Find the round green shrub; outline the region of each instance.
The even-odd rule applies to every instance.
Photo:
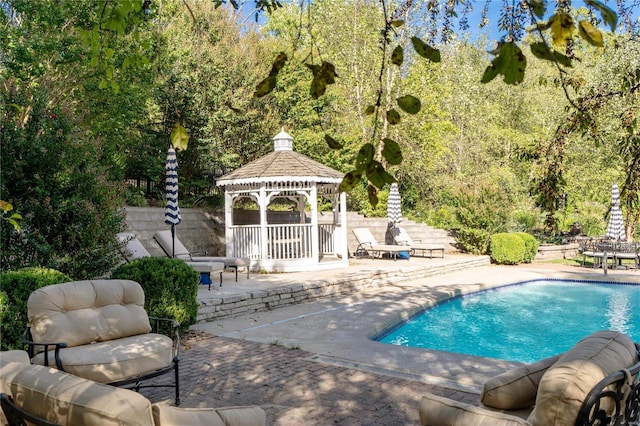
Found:
[[[497,233],[490,236],[490,254],[493,261],[498,264],[509,264],[514,265],[522,262],[525,258],[525,244],[522,238],[517,235],[509,233]]]
[[[489,232],[483,229],[471,228],[461,228],[456,231],[456,235],[455,237],[457,242],[462,248],[466,252],[474,254],[487,254],[489,249],[490,236]]]
[[[112,272],[111,279],[128,279],[138,282],[143,288],[145,295],[145,309],[150,316],[173,319],[179,322],[183,330],[196,322],[198,309],[197,295],[198,291],[199,274],[182,260],[157,257],[146,257],[121,265]]]
[[[518,232],[514,234],[518,236],[524,241],[525,247],[525,255],[523,259],[524,263],[531,263],[537,254],[538,250],[538,242],[535,237],[525,232]]]
[[[13,349],[23,349],[21,342],[21,336],[27,325],[27,301],[31,293],[39,288],[49,285],[73,281],[70,277],[54,269],[33,267],[12,271],[3,271],[0,275],[0,329],[1,333],[0,346],[1,351]]]

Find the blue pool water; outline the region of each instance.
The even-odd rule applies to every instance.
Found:
[[[450,299],[426,311],[375,339],[384,343],[460,353],[529,363],[568,350],[579,340],[595,331],[606,329],[618,330],[630,336],[635,342],[640,342],[640,285],[550,280],[536,280]]]

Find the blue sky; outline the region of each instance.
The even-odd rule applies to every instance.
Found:
[[[485,3],[483,0],[476,0],[473,4],[474,9],[472,13],[469,17],[469,32],[476,34],[484,33],[488,35],[491,40],[496,40],[502,38],[497,25],[503,0],[491,0],[488,17],[490,25],[482,30],[478,29],[478,22],[479,24],[482,9]],[[252,0],[248,0],[241,6],[246,13],[250,13],[254,10],[255,2]],[[548,18],[553,12],[555,5],[555,0],[547,0],[548,8],[545,18]],[[616,11],[616,0],[599,0],[603,3],[615,11]],[[584,0],[572,0],[572,4],[574,8],[586,7]],[[640,7],[637,8],[634,18],[636,23],[640,14]],[[638,0],[626,0],[625,4],[629,5],[634,2],[638,3]],[[247,21],[254,22],[254,16],[250,16]],[[260,21],[264,22],[264,16],[260,16]],[[461,4],[459,8],[464,7]],[[601,15],[597,14],[598,18]],[[606,28],[607,32],[610,29]],[[456,24],[456,30],[458,29]]]

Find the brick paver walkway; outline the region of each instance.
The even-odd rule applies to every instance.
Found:
[[[310,359],[313,354],[293,348],[226,338],[199,333],[185,339],[180,362],[182,407],[219,407],[233,405],[260,405],[267,413],[267,425],[419,425],[418,402],[424,393],[430,392],[473,403],[478,403],[478,395],[438,387],[419,382],[316,362]],[[172,402],[172,389],[160,389],[141,391],[154,402],[165,400]]]

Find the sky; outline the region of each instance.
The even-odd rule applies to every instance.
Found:
[[[490,40],[497,40],[503,36],[497,27],[497,25],[503,0],[489,0],[491,3],[489,9],[488,17],[490,25],[481,30],[477,27],[480,20],[482,8],[483,8],[486,0],[476,0],[474,4],[474,9],[469,18],[469,28],[467,31],[471,33],[473,39],[482,34],[487,34]],[[255,4],[255,0],[246,0],[241,6],[243,11],[247,14],[252,14],[246,18],[246,22],[255,23],[255,18],[253,15]],[[634,20],[640,28],[640,0],[625,0],[624,4],[628,6],[634,3],[637,5]],[[616,0],[599,0],[603,3],[615,11],[617,11]],[[555,0],[547,0],[548,8],[546,18],[552,15],[555,4]],[[572,4],[574,8],[586,7],[584,0],[572,0]],[[265,13],[259,16],[259,23],[264,23],[267,18]],[[599,12],[596,16],[600,17]],[[298,0],[290,0],[298,2]]]

